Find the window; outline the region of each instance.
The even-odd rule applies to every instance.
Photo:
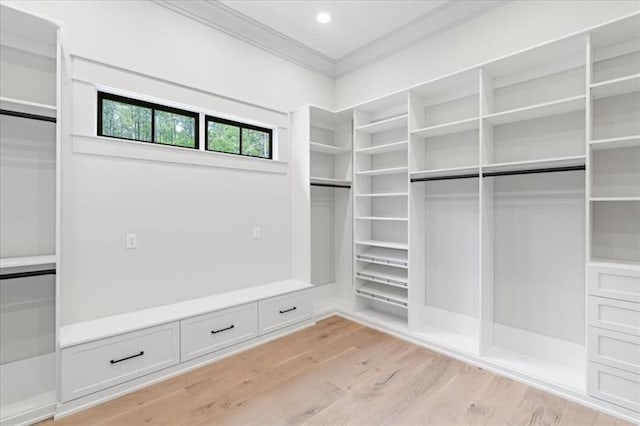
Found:
[[[98,92],[98,135],[116,138],[199,149],[199,114],[194,112],[174,108],[102,92]]]
[[[272,130],[229,120],[208,116],[205,118],[207,136],[205,148],[210,151],[220,152],[260,158],[272,159]]]

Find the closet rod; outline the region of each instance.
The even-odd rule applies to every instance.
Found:
[[[489,172],[483,173],[483,177],[507,176],[512,175],[532,174],[560,172],[585,170],[586,169],[585,165],[578,165],[576,166],[570,166],[556,167],[533,169],[518,170],[508,171],[503,171]]]
[[[341,185],[333,184],[315,183],[310,183],[311,186],[325,187],[338,188],[343,188],[348,189],[352,187],[349,185]]]
[[[462,174],[460,175],[438,176],[434,177],[414,178],[411,179],[411,183],[418,182],[432,181],[445,180],[457,179],[474,178],[478,178],[480,174]]]
[[[36,120],[49,122],[56,123],[56,117],[51,117],[40,115],[10,110],[4,109],[0,109],[0,114],[10,116],[21,118]]]
[[[4,274],[0,275],[0,280],[16,279],[21,278],[48,275],[56,275],[56,269],[46,269],[44,270],[30,271]]]

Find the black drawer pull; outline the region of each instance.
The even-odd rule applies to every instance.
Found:
[[[214,334],[230,330],[234,328],[236,326],[232,325],[231,326],[218,330],[213,330],[212,329],[211,334]]]
[[[109,363],[114,364],[131,359],[142,356],[144,355],[144,351],[141,351],[137,354],[133,355],[123,358],[116,360],[111,359]]]
[[[279,313],[282,314],[296,310],[298,308],[295,306],[291,308],[286,310],[280,310]]]

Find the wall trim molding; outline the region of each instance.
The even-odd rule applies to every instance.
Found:
[[[477,0],[471,1],[449,0],[444,4],[381,36],[353,51],[337,59],[331,58],[314,49],[243,14],[215,0],[192,0],[187,2],[178,0],[150,0],[158,5],[224,33],[298,65],[333,78],[341,76],[386,58],[417,43],[480,15],[510,2],[512,0]]]

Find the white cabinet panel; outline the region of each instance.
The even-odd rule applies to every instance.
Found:
[[[181,322],[181,358],[182,362],[189,360],[257,336],[258,318],[257,302],[248,304],[183,320]]]
[[[640,375],[595,363],[591,361],[589,365],[588,384],[588,390],[589,394],[595,397],[626,408],[640,412]]]
[[[639,374],[640,374],[640,337],[608,330],[601,329],[594,327],[589,327],[589,343],[588,347],[590,360]]]
[[[636,302],[640,302],[640,270],[630,268],[618,267],[589,266],[589,278],[588,282],[589,288],[589,293],[593,295],[618,299]]]
[[[599,297],[589,296],[589,312],[588,314],[589,324],[593,326],[635,335],[640,335],[640,304],[638,303],[610,299]]]
[[[67,348],[62,350],[62,400],[66,402],[100,390],[179,363],[179,322],[173,322],[167,324]]]
[[[293,293],[264,300],[259,302],[259,329],[261,335],[312,318],[312,292],[308,290]]]

